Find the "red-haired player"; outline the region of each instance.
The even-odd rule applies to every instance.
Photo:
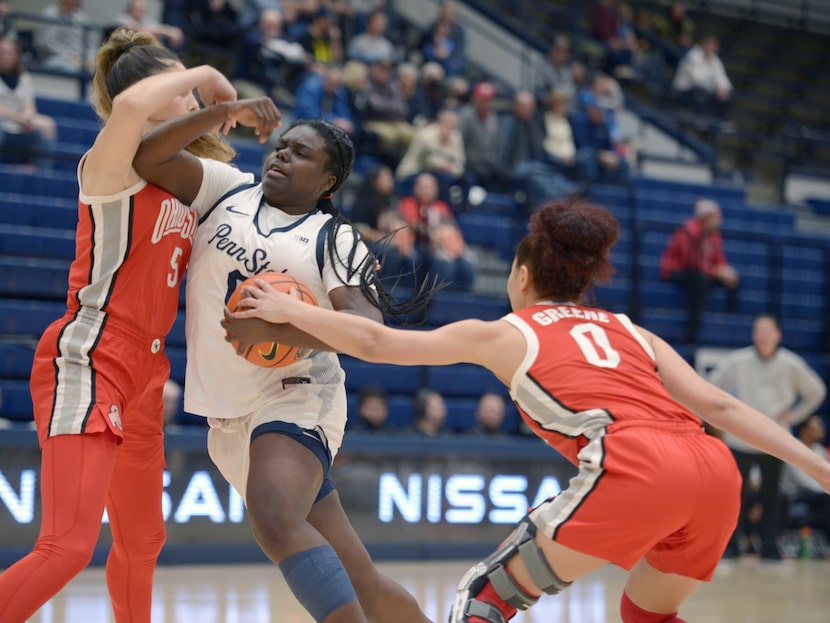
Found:
[[[235,318],[257,317],[273,323],[289,323],[343,352],[369,361],[411,365],[444,365],[466,362],[485,366],[507,385],[525,421],[537,435],[578,466],[578,473],[562,493],[534,508],[492,555],[470,569],[460,583],[449,623],[501,623],[534,604],[542,593],[557,594],[578,578],[611,562],[631,571],[620,603],[623,623],[681,623],[676,610],[701,582],[710,580],[737,521],[741,480],[734,460],[724,443],[704,433],[701,418],[806,471],[830,492],[830,465],[762,414],[703,380],[666,342],[622,316],[581,304],[584,293],[593,283],[611,275],[609,251],[618,236],[619,224],[607,210],[587,203],[547,203],[531,218],[530,231],[519,245],[506,288],[514,312],[497,321],[465,320],[430,331],[395,330],[357,317],[339,315],[306,305],[260,282],[245,303],[252,309],[234,313]],[[233,338],[234,321],[225,323]]]

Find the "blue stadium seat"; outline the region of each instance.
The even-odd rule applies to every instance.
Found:
[[[423,386],[439,392],[445,397],[464,397],[477,399],[481,394],[488,392],[496,392],[507,398],[508,392],[506,386],[502,383],[489,371],[471,364],[458,364],[449,366],[426,366]]]
[[[0,340],[0,378],[7,379],[28,379],[30,374],[34,353],[34,344],[26,344],[4,340]]]
[[[97,120],[61,117],[56,119],[58,135],[58,141],[65,143],[84,145],[86,150],[93,145],[101,126]]]
[[[631,284],[629,279],[619,276],[615,276],[610,284],[597,285],[594,293],[596,301],[596,306],[604,308],[615,313],[625,313],[630,302],[631,290]]]
[[[359,393],[364,387],[378,385],[384,389],[390,394],[414,394],[423,384],[424,369],[420,366],[402,366],[368,363],[342,354],[340,358],[341,364],[346,374],[346,387],[349,392]]]
[[[505,259],[512,259],[515,253],[515,247],[520,237],[514,218],[500,214],[469,212],[462,212],[457,219],[465,240],[468,244],[479,245],[497,250],[500,256]]]
[[[186,353],[186,349],[182,346],[172,345],[166,341],[164,350],[170,362],[170,378],[183,385],[185,377]]]
[[[445,397],[445,402],[447,409],[447,415],[445,421],[445,427],[455,432],[461,433],[466,432],[473,428],[476,422],[475,417],[475,413],[477,405],[477,399],[471,398]]]
[[[10,225],[0,224],[0,249],[4,255],[10,255],[72,260],[75,254],[75,232],[70,230],[39,227],[35,228],[21,225]]]
[[[19,299],[0,299],[0,335],[29,336],[39,338],[48,325],[63,316],[66,310],[65,302],[19,300]]]
[[[180,348],[184,348],[186,344],[185,335],[185,314],[183,310],[180,310],[177,315],[170,332],[165,340],[165,346],[171,346]],[[217,322],[221,319],[218,317]]]
[[[0,192],[0,223],[11,225],[21,225],[33,227],[47,227],[57,229],[75,230],[78,218],[78,205],[77,198],[66,199],[15,193],[4,192]]]
[[[78,192],[77,175],[68,171],[44,171],[24,172],[6,165],[0,165],[0,187],[4,192],[40,196],[54,197],[61,200],[77,198]]]
[[[0,256],[0,296],[16,298],[30,298],[60,300],[65,300],[68,287],[68,276],[69,262],[64,260],[56,260],[33,257],[18,257]],[[4,238],[0,233],[0,245]]]
[[[13,421],[24,422],[33,420],[33,410],[28,380],[12,380],[2,379],[0,382],[0,390],[2,393],[2,404],[0,404],[0,417]]]
[[[510,311],[509,304],[506,299],[465,293],[442,291],[435,296],[427,311],[426,323],[432,326],[438,326],[462,319],[475,318],[486,320],[496,320]]]
[[[667,179],[636,176],[632,176],[631,181],[638,193],[653,191],[661,191],[670,193],[677,196],[682,195],[690,195],[696,197],[704,197],[711,198],[717,201],[730,200],[743,200],[745,196],[745,189],[741,186],[690,182],[671,180]]]
[[[52,98],[39,95],[36,99],[36,104],[38,111],[42,114],[55,117],[58,124],[64,118],[89,121],[99,123],[98,119],[92,107],[88,102],[81,100],[73,100]]]

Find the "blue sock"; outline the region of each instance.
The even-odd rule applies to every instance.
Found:
[[[301,604],[311,615],[317,623],[322,623],[329,614],[346,604],[358,599],[344,566],[332,547],[328,545],[323,545],[288,556],[278,565],[290,589]]]

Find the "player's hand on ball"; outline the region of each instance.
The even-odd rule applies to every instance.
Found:
[[[255,282],[256,287],[246,287],[242,292],[246,295],[240,300],[237,311],[233,314],[235,318],[258,318],[273,323],[287,323],[291,304],[300,304],[298,290],[292,289],[287,293],[276,290],[268,282],[258,279]]]
[[[226,307],[224,310],[224,317],[221,323],[226,332],[225,341],[230,343],[235,342],[239,344],[238,350],[245,346],[275,340],[274,330],[274,326],[266,321],[256,318],[249,318],[245,319],[236,317]]]

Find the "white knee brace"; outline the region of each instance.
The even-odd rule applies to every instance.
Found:
[[[489,579],[499,597],[517,610],[525,610],[534,604],[539,599],[527,595],[507,572],[505,566],[510,559],[518,553],[521,557],[533,582],[546,594],[557,594],[572,583],[563,581],[553,572],[543,554],[535,543],[536,529],[528,517],[524,517],[514,531],[497,551],[468,570],[459,583],[449,619],[449,623],[468,623],[468,616],[476,616],[490,623],[506,623],[500,611],[488,603],[475,599]]]

